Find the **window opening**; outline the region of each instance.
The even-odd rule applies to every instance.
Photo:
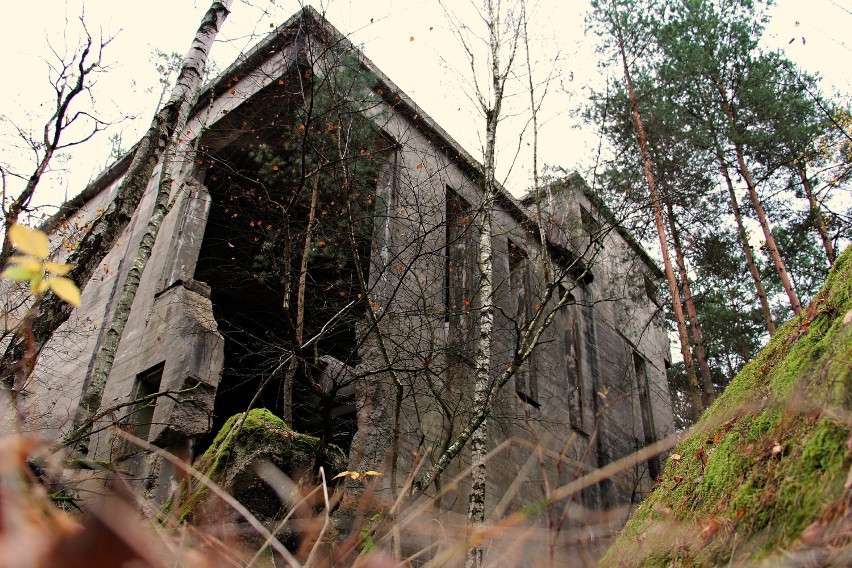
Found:
[[[573,306],[573,293],[570,303],[561,307],[557,315],[557,328],[562,334],[562,349],[565,354],[564,365],[569,409],[569,420],[571,427],[579,431],[584,431],[584,395],[582,361],[582,338],[578,330],[577,312]],[[565,287],[559,286],[560,296],[564,295],[566,291]]]
[[[149,437],[157,401],[154,399],[136,403],[128,417],[128,423],[136,437],[147,441]],[[132,396],[133,400],[138,400],[159,392],[164,368],[164,361],[137,375]]]
[[[474,213],[471,205],[450,187],[446,187],[444,271],[444,318],[447,334],[447,384],[462,388],[470,378],[474,367],[473,356],[475,345],[475,338],[472,314],[476,294],[477,254],[478,245],[477,232],[474,226]]]
[[[466,324],[468,318],[464,317],[470,310],[471,297],[475,292],[472,285],[475,258],[476,232],[472,227],[473,213],[471,205],[448,186],[446,192],[446,213],[445,236],[446,240],[444,282],[445,299],[444,297],[445,321],[451,321],[454,317],[459,324]]]
[[[660,306],[659,293],[656,285],[654,281],[650,278],[648,274],[643,274],[643,284],[645,293],[648,299],[650,299],[655,305]]]
[[[647,446],[655,442],[656,437],[646,369],[646,363],[643,357],[637,353],[633,351],[633,361],[639,396],[641,416],[644,440],[644,445]],[[658,460],[655,456],[647,461],[650,476],[652,480],[658,476],[660,471]]]
[[[510,310],[519,336],[524,333],[531,319],[532,310],[531,301],[531,287],[528,256],[516,243],[508,240]],[[537,383],[533,358],[529,357],[516,372],[515,378],[516,390],[517,395],[522,401],[535,407],[539,408]]]

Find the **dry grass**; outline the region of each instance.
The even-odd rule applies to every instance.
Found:
[[[521,509],[510,508],[522,485],[520,473],[482,530],[470,534],[464,514],[440,509],[436,504],[448,494],[461,492],[467,470],[445,484],[440,494],[406,503],[403,490],[395,501],[382,500],[374,490],[379,480],[348,481],[349,489],[323,481],[314,487],[300,486],[269,464],[260,464],[257,475],[278,493],[286,513],[274,523],[263,523],[231,495],[174,456],[135,438],[130,441],[149,451],[157,453],[210,490],[210,504],[189,523],[180,521],[134,491],[117,470],[69,469],[57,455],[45,455],[50,443],[16,432],[0,438],[0,568],[81,567],[195,567],[350,566],[377,568],[396,566],[460,566],[471,543],[483,544],[487,566],[534,566],[593,565],[614,531],[624,520],[628,511],[588,511],[571,499],[584,488],[627,470],[674,445],[670,438],[560,487],[542,486],[540,499]],[[532,450],[525,470],[542,467],[545,452],[527,441],[509,440],[492,450],[490,458],[513,446],[525,445]],[[340,507],[345,494],[354,488],[358,497]],[[116,436],[133,438],[118,429]]]

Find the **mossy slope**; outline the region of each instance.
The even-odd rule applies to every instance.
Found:
[[[821,292],[804,313],[781,328],[755,360],[748,364],[671,454],[661,480],[652,495],[637,509],[600,566],[704,566],[801,564],[846,566],[852,564],[852,436],[852,248],[839,257]]]

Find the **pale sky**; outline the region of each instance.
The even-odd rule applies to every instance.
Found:
[[[125,114],[136,115],[74,151],[64,163],[57,162],[39,190],[38,202],[56,204],[78,193],[109,159],[108,134],[122,131],[124,147],[132,145],[149,123],[159,95],[158,79],[151,57],[155,49],[184,54],[210,0],[147,0],[143,3],[120,0],[87,0],[84,7],[89,32],[116,36],[104,56],[111,69],[100,76],[94,88],[98,116],[111,121]],[[325,5],[328,20],[365,50],[366,55],[476,158],[482,157],[477,133],[482,124],[461,83],[467,68],[437,0],[332,0]],[[552,69],[557,71],[542,109],[541,158],[545,164],[585,170],[591,165],[597,141],[592,130],[578,118],[590,85],[601,88],[605,73],[598,68],[592,37],[586,37],[583,16],[587,8],[586,0],[540,0],[528,2],[536,32],[532,49],[542,75]],[[58,52],[74,44],[80,32],[81,0],[32,0],[6,5],[0,31],[0,48],[6,80],[0,94],[0,164],[29,175],[33,168],[31,154],[17,146],[13,126],[37,130],[43,122],[41,115],[52,103],[45,62],[49,57],[47,39]],[[852,23],[852,0],[779,0],[765,39],[766,46],[785,49],[788,56],[809,72],[821,74],[824,90],[852,93],[851,45],[845,40]],[[234,0],[233,8],[211,56],[221,69],[300,8],[297,0]],[[530,184],[530,149],[525,138],[520,144],[521,152],[514,160],[524,119],[510,118],[499,130],[501,171],[509,190],[519,196]],[[507,111],[527,109],[528,97],[522,87],[514,87]],[[466,8],[468,0],[445,0],[454,10]],[[9,179],[11,192],[21,183]],[[559,63],[552,64],[553,54],[559,53]],[[473,28],[480,22],[465,20]]]

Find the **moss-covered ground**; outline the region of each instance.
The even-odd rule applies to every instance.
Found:
[[[852,248],[839,257],[819,295],[803,313],[779,329],[761,353],[742,370],[670,456],[662,476],[652,495],[637,509],[600,566],[685,566],[774,565],[852,566],[852,436]]]

